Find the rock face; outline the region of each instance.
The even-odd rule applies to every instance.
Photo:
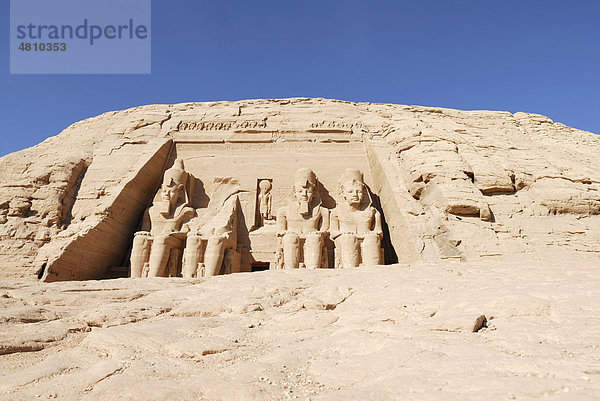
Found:
[[[236,186],[236,205],[231,206],[236,218],[236,241],[218,257],[229,261],[228,271],[255,271],[276,264],[275,233],[265,229],[287,203],[296,169],[307,168],[316,174],[321,207],[330,211],[340,204],[339,181],[348,167],[361,171],[373,202],[383,219],[382,244],[385,263],[438,262],[445,259],[469,261],[491,258],[508,261],[565,258],[600,261],[600,142],[600,137],[555,123],[543,116],[521,113],[470,111],[384,104],[354,103],[331,100],[296,98],[292,99],[155,105],[108,113],[75,124],[37,146],[0,158],[0,277],[42,279],[49,281],[127,276],[134,234],[142,229],[145,211],[158,200],[164,173],[180,158],[196,181],[189,205],[211,220],[227,199],[221,196],[222,188]],[[323,236],[323,263],[333,268],[339,241]]]
[[[481,261],[477,262],[381,266],[356,269],[281,270],[192,279],[171,278],[127,279],[47,283],[5,280],[0,283],[0,399],[122,400],[308,400],[482,400],[538,399],[551,400],[596,400],[600,391],[600,296],[600,274],[597,264],[574,263]]]

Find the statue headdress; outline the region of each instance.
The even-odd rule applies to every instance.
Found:
[[[176,159],[172,167],[166,170],[163,177],[163,185],[169,185],[167,186],[177,185],[184,185],[185,203],[188,204],[190,199],[190,195],[188,192],[190,185],[188,184],[189,174],[185,170],[184,164],[182,159]]]
[[[364,181],[364,177],[362,172],[360,170],[352,168],[347,168],[339,180],[339,193],[341,196],[344,189],[344,184],[349,182],[352,183],[358,183],[364,187],[365,195],[368,200],[368,204],[372,204],[372,198],[369,190],[367,186]],[[363,204],[365,201],[363,199]]]

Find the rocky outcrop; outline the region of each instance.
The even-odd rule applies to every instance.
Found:
[[[42,276],[45,281],[84,279],[106,277],[111,267],[125,265],[124,256],[127,252],[134,229],[141,219],[141,215],[156,190],[156,183],[161,174],[171,147],[171,140],[154,140],[144,144],[135,144],[95,155],[90,168],[81,183],[77,203],[73,205],[71,223],[47,244],[40,248],[37,258],[37,264],[44,266]],[[114,166],[110,174],[120,178],[108,181],[104,166]]]
[[[341,102],[334,100],[296,98],[290,99],[153,105],[107,113],[75,124],[37,146],[0,158],[0,277],[43,277],[46,281],[108,277],[111,271],[125,271],[133,233],[139,228],[141,216],[151,202],[164,171],[178,153],[194,158],[226,155],[248,153],[246,162],[280,169],[288,151],[290,163],[313,156],[317,167],[321,163],[323,171],[316,171],[326,190],[331,192],[339,175],[336,157],[346,157],[366,172],[365,180],[377,196],[390,241],[387,262],[439,261],[444,259],[473,260],[491,258],[532,260],[572,257],[600,260],[600,165],[596,156],[600,151],[600,137],[556,123],[546,117],[532,114],[485,111],[468,111],[401,105]],[[216,172],[206,171],[205,185],[226,168],[228,176],[236,177],[236,161],[225,166],[219,163]],[[246,167],[237,170],[242,176],[248,172]],[[241,197],[242,209],[250,202]],[[194,207],[206,207],[203,199]]]
[[[483,392],[488,399],[594,400],[600,392],[598,334],[600,327],[599,271],[596,264],[539,262],[491,262],[400,265],[343,270],[289,270],[246,273],[189,280],[173,278],[131,279],[45,283],[4,280],[0,285],[0,399],[138,399],[281,400],[290,399],[333,400],[383,400],[416,399],[480,400]]]

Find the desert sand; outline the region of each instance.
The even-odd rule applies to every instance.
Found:
[[[0,399],[74,399],[339,400],[513,400],[597,400],[600,395],[600,272],[597,265],[573,262],[541,262],[513,263],[489,261],[485,262],[379,266],[346,270],[285,270],[238,274],[197,279],[165,278],[39,283],[4,280],[0,285]]]

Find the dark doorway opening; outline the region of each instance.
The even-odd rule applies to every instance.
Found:
[[[256,263],[252,263],[251,270],[253,272],[269,270],[269,263],[255,262]]]

